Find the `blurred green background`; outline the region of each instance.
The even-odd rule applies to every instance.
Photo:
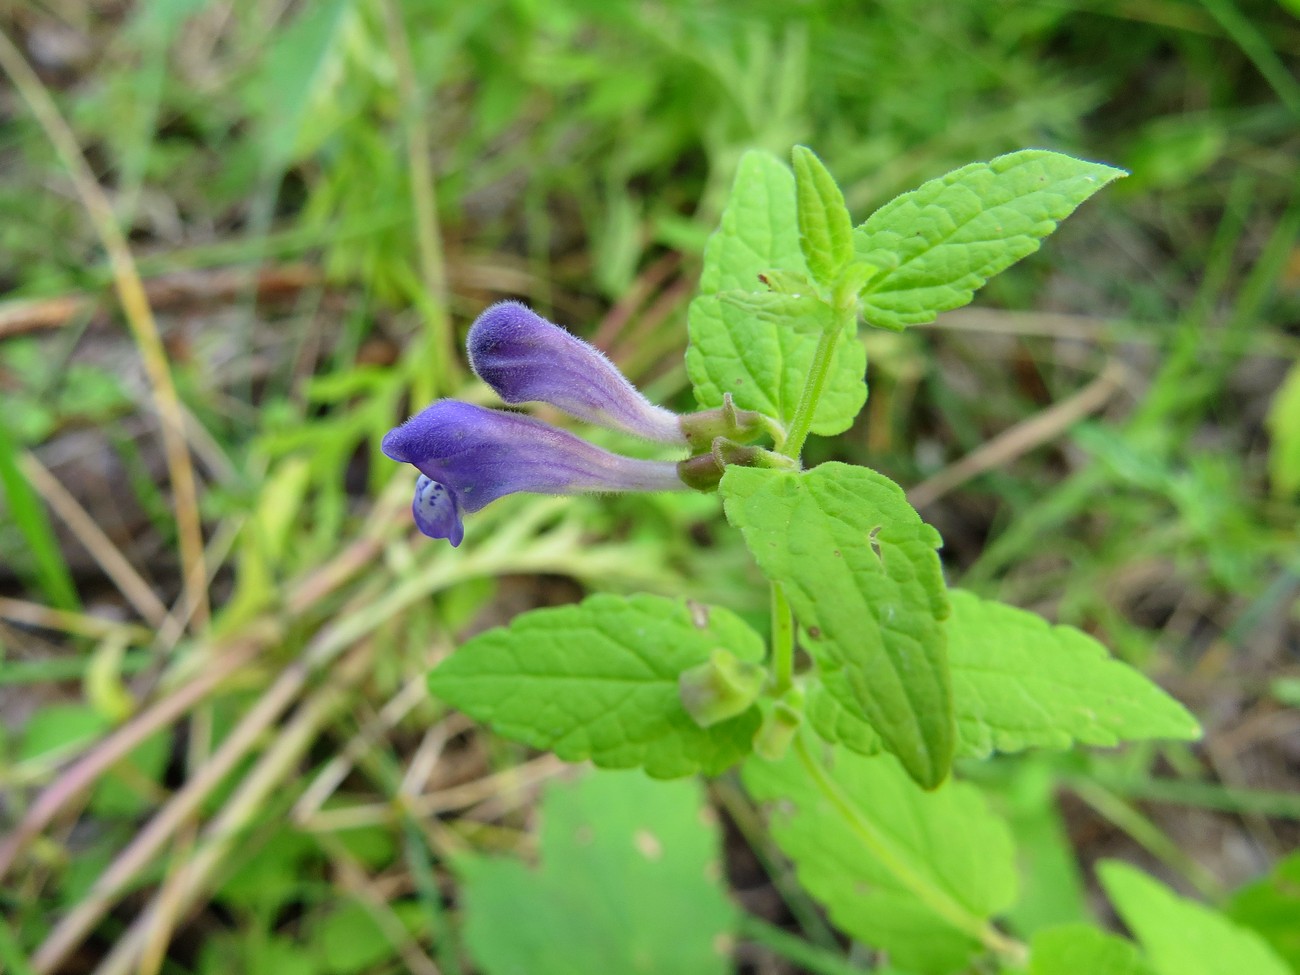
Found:
[[[1219,905],[1269,938],[1299,972],[1300,862],[1300,505],[1300,9],[1293,0],[941,0],[596,3],[592,0],[143,0],[40,0],[0,6],[0,398],[0,873],[0,966],[15,972],[323,973],[509,971],[482,948],[482,932],[515,923],[494,897],[483,853],[535,856],[539,789],[565,769],[472,728],[424,693],[423,674],[468,634],[593,589],[681,594],[731,607],[763,626],[765,592],[712,496],[501,500],[470,520],[462,549],[409,536],[409,477],[377,453],[382,432],[438,394],[489,400],[458,358],[465,327],[491,301],[514,296],[600,345],[658,402],[691,408],[681,352],[701,252],[743,151],[811,145],[839,179],[859,220],[897,193],[964,163],[1028,146],[1056,149],[1132,170],[966,308],[906,334],[868,334],[870,404],[849,433],[810,444],[810,459],[867,463],[899,481],[943,535],[949,580],[1086,628],[1186,701],[1207,727],[1203,744],[1009,759],[968,770],[1015,825],[1026,870],[1017,933],[1088,916],[1093,859],[1120,855]],[[830,971],[843,946],[752,830],[755,814],[730,778],[710,785],[732,901],[742,907],[737,972]],[[620,791],[586,787],[587,816],[621,823]],[[573,863],[571,886],[599,884]]]

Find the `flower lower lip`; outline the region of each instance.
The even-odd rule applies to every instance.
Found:
[[[459,505],[455,494],[444,485],[422,474],[417,478],[412,507],[413,516],[419,530],[427,536],[438,539],[447,538],[455,548],[462,542],[464,533],[459,511]]]

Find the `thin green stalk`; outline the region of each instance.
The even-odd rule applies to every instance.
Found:
[[[417,894],[433,935],[433,950],[441,971],[446,975],[460,975],[461,969],[453,931],[434,872],[426,838],[408,809],[402,809],[403,833],[407,863],[413,878]]]
[[[0,497],[6,498],[12,519],[25,539],[32,559],[33,575],[52,606],[60,610],[75,611],[80,609],[80,600],[71,574],[64,559],[53,527],[35,489],[24,476],[19,466],[20,448],[6,425],[0,423]]]
[[[813,754],[805,738],[801,737],[794,743],[798,756],[807,773],[823,796],[840,814],[856,835],[866,850],[903,884],[920,901],[955,928],[977,940],[992,952],[1012,958],[1023,959],[1028,951],[1023,944],[1003,934],[990,924],[970,911],[919,873],[896,853],[870,820],[865,817],[856,805]]]
[[[779,698],[791,687],[793,678],[794,636],[791,610],[782,586],[774,582],[771,587],[772,664],[774,677],[773,696]]]
[[[738,932],[742,938],[763,946],[779,957],[784,959],[815,975],[863,975],[864,970],[854,965],[843,957],[823,947],[815,945],[752,914],[741,913],[738,923]]]
[[[833,327],[823,332],[819,340],[805,385],[785,442],[780,452],[793,459],[798,459],[810,430],[817,405],[825,388],[836,345],[844,323],[842,318]]]
[[[822,913],[810,896],[798,883],[793,872],[781,861],[775,842],[767,831],[758,813],[740,786],[738,776],[727,776],[714,781],[713,792],[757,858],[766,875],[771,879],[773,886],[803,933],[803,940],[829,952],[838,946],[838,942]]]
[[[1071,782],[1071,789],[1096,812],[1128,834],[1131,838],[1158,859],[1181,874],[1203,895],[1213,900],[1221,898],[1225,891],[1215,876],[1189,855],[1156,824],[1136,808],[1100,784],[1080,777]]]
[[[17,935],[10,925],[17,927],[17,920],[16,915],[12,923],[8,918],[0,919],[0,971],[9,970],[15,975],[34,975],[34,971],[31,967]]]
[[[383,5],[390,47],[394,59],[404,132],[416,235],[419,270],[424,293],[413,295],[424,314],[433,351],[433,372],[438,385],[431,395],[451,393],[461,380],[454,336],[447,312],[446,271],[437,211],[436,186],[432,163],[432,147],[428,131],[421,117],[422,100],[401,5],[393,0],[386,0]]]

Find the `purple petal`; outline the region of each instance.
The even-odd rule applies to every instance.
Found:
[[[676,463],[642,460],[615,455],[532,417],[490,409],[453,400],[440,400],[383,437],[382,450],[392,460],[413,465],[421,472],[412,509],[421,531],[433,538],[450,538],[457,545],[463,535],[460,512],[475,512],[500,497],[515,492],[562,494],[604,491],[675,490],[683,487]]]
[[[649,402],[599,350],[543,318],[518,302],[501,302],[487,309],[470,328],[467,344],[474,372],[496,391],[506,403],[546,402],[573,416],[603,426],[622,430],[653,441],[685,443],[677,415]]]
[[[448,539],[454,548],[463,541],[464,531],[455,496],[441,484],[422,474],[417,478],[412,510],[415,522],[419,530],[427,536],[436,539]]]

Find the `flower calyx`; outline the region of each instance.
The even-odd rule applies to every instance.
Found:
[[[716,489],[728,465],[757,468],[792,470],[798,469],[797,461],[769,449],[752,445],[739,444],[719,435],[713,439],[708,453],[697,454],[677,464],[678,475],[683,483],[696,490],[708,492]]]
[[[748,444],[764,436],[770,436],[779,449],[785,439],[786,431],[779,422],[759,412],[737,408],[730,393],[724,393],[722,406],[681,416],[678,422],[687,443],[696,452],[710,449],[714,440],[721,437],[739,444]]]
[[[758,663],[741,660],[725,648],[717,647],[712,650],[709,661],[682,671],[678,679],[679,696],[683,707],[697,725],[706,728],[741,714],[753,705],[760,695],[767,677],[767,670]]]

